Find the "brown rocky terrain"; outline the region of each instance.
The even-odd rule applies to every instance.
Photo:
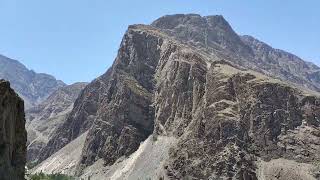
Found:
[[[204,17],[192,14],[167,16],[160,18],[150,25],[134,25],[129,27],[121,43],[118,55],[113,65],[106,73],[89,84],[81,93],[75,103],[72,111],[65,122],[55,133],[40,154],[40,161],[60,157],[59,150],[67,149],[81,138],[83,145],[81,154],[77,153],[78,163],[72,172],[76,175],[96,179],[138,179],[137,177],[160,179],[267,179],[290,177],[298,179],[312,179],[319,178],[319,169],[314,165],[320,162],[319,122],[320,102],[318,90],[320,86],[317,75],[319,68],[289,53],[274,49],[263,43],[250,37],[237,35],[221,15]],[[265,166],[275,164],[288,163],[288,168],[278,165],[273,170]],[[37,169],[49,172],[46,167],[40,165]],[[303,165],[304,170],[294,170]],[[148,162],[147,157],[155,162]],[[142,169],[149,169],[147,173]]]
[[[25,128],[24,105],[23,101],[10,87],[9,82],[0,79],[0,144],[0,179],[5,180],[19,180],[24,179],[25,168],[26,160],[26,140],[27,136]]]
[[[40,104],[31,108],[26,111],[26,128],[28,133],[27,152],[27,160],[29,164],[34,164],[37,162],[39,153],[43,147],[45,147],[47,143],[55,132],[57,128],[61,126],[64,122],[71,111],[74,103],[81,91],[88,83],[77,83],[60,88],[52,93],[47,99]]]

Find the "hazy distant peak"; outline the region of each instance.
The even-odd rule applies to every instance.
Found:
[[[37,73],[32,70],[30,70],[24,65],[18,61],[6,57],[0,54],[0,78],[10,81],[13,88],[25,101],[25,107],[28,108],[41,102],[45,99],[54,91],[61,87],[65,86],[66,84],[60,80],[57,80],[54,76],[43,73]]]

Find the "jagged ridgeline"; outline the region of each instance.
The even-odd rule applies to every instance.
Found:
[[[40,103],[46,99],[50,94],[59,88],[66,85],[61,81],[57,80],[52,76],[47,74],[41,73],[37,73],[32,70],[27,69],[25,66],[16,60],[11,59],[4,56],[0,55],[0,79],[4,79],[10,82],[12,87],[19,95],[24,100],[25,108],[26,110]]]
[[[318,165],[320,158],[320,138],[319,123],[320,107],[319,90],[320,86],[319,67],[304,61],[298,57],[284,51],[275,49],[249,36],[238,36],[222,16],[203,16],[192,14],[187,15],[174,15],[161,17],[150,25],[133,25],[129,27],[122,40],[118,54],[111,68],[84,88],[75,102],[72,110],[63,123],[54,133],[37,158],[40,164],[34,168],[33,172],[59,172],[70,175],[94,179],[216,179],[220,178],[247,179],[272,179],[276,175],[278,179],[316,179],[319,172]]]

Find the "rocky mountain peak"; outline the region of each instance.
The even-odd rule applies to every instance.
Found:
[[[206,48],[219,46],[219,47],[232,52],[250,54],[250,49],[242,42],[240,38],[225,19],[223,16],[219,15],[206,16],[202,16],[195,14],[178,14],[176,15],[170,15],[164,16],[154,21],[151,26],[158,28],[164,31],[182,41],[194,46]]]
[[[163,29],[173,29],[179,26],[184,25],[189,25],[189,26],[205,28],[218,26],[225,30],[230,29],[228,30],[232,29],[228,22],[226,21],[222,15],[218,15],[206,16],[202,17],[201,15],[195,14],[177,14],[173,15],[168,15],[161,17],[153,22],[151,25],[158,28]]]

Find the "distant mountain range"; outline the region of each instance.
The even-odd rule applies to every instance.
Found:
[[[11,59],[4,56],[0,55],[0,79],[4,79],[10,82],[12,87],[24,100],[26,109],[38,104],[45,100],[50,94],[59,88],[67,85],[63,81],[57,80],[52,76],[47,74],[41,73],[37,73],[33,71],[28,69],[22,64],[16,60]]]
[[[11,86],[19,95],[24,101],[25,106],[27,138],[27,161],[29,165],[36,161],[42,148],[46,146],[46,144],[51,138],[52,134],[54,134],[57,128],[63,124],[71,110],[73,109],[73,104],[81,91],[87,84],[82,82],[75,83],[71,85],[67,85],[61,81],[56,79],[50,75],[42,73],[36,73],[32,70],[28,70],[24,65],[16,60],[13,60],[4,56],[0,55],[0,79],[4,79],[10,82]]]

